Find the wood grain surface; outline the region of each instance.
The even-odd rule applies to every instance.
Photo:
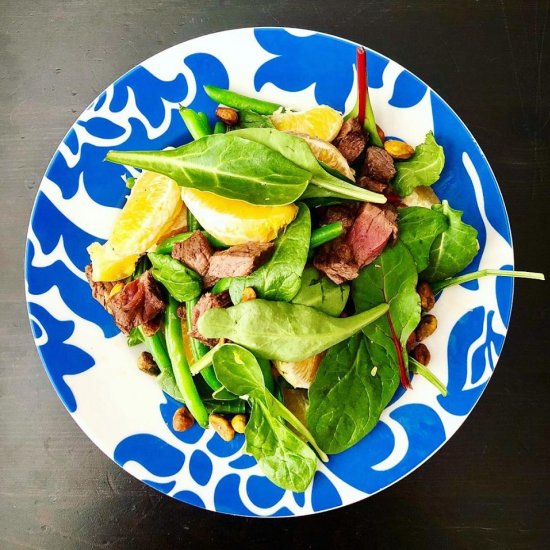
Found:
[[[459,432],[431,460],[401,482],[369,500],[329,513],[298,519],[264,521],[230,517],[203,511],[172,500],[141,484],[103,455],[75,424],[58,399],[42,367],[31,338],[24,300],[23,263],[26,229],[37,188],[51,156],[77,115],[115,78],[149,56],[172,45],[203,34],[234,27],[284,25],[320,30],[364,43],[401,63],[426,81],[446,99],[473,132],[494,169],[508,207],[518,268],[550,272],[548,235],[550,211],[550,7],[549,1],[350,1],[328,2],[271,0],[266,3],[222,0],[150,1],[78,0],[56,1],[0,0],[0,231],[0,368],[0,548],[70,549],[75,548],[316,548],[325,542],[336,548],[548,548],[550,491],[549,408],[550,385],[548,283],[518,281],[510,330],[497,370],[482,399]]]

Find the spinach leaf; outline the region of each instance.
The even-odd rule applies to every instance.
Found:
[[[383,195],[366,190],[332,175],[323,169],[312,152],[307,142],[298,136],[270,128],[250,128],[233,131],[231,134],[262,144],[278,152],[290,161],[308,172],[312,175],[310,185],[303,196],[308,198],[319,197],[331,197],[346,198],[376,203],[385,203],[386,199]]]
[[[233,304],[239,304],[245,287],[253,287],[259,297],[272,300],[289,301],[296,295],[300,288],[302,272],[306,263],[310,244],[311,232],[311,219],[309,209],[303,204],[299,204],[299,209],[296,219],[277,238],[275,242],[275,250],[269,261],[249,276],[234,278],[230,285],[229,290]]]
[[[198,274],[170,256],[162,254],[152,253],[148,253],[148,257],[153,267],[151,271],[152,276],[166,288],[169,294],[179,302],[189,301],[194,299],[200,295],[202,288],[202,279]]]
[[[418,277],[414,260],[406,247],[399,240],[395,246],[386,248],[376,260],[361,270],[357,279],[352,282],[352,295],[357,311],[364,311],[378,304],[387,304],[389,309],[385,316],[365,327],[363,331],[367,338],[366,346],[374,366],[378,367],[386,362],[400,373],[401,382],[404,387],[410,387],[407,366],[407,355],[403,350],[408,338],[420,321],[420,300],[416,290]]]
[[[430,131],[426,136],[424,143],[417,146],[414,155],[408,160],[395,163],[396,173],[393,183],[394,188],[400,196],[406,196],[412,193],[414,188],[420,186],[430,186],[438,180],[445,163],[445,158],[443,148],[438,145],[434,137],[433,132]]]
[[[284,361],[300,361],[323,351],[354,334],[383,315],[388,311],[388,305],[382,304],[356,315],[345,318],[335,318],[307,306],[258,299],[227,308],[215,308],[207,311],[199,318],[198,331],[207,338],[226,338],[249,349],[260,357],[268,359]]]
[[[170,177],[180,185],[214,193],[228,198],[239,199],[253,204],[266,205],[282,205],[292,203],[300,197],[306,188],[311,177],[311,173],[297,166],[278,152],[260,143],[236,136],[239,131],[207,136],[172,150],[127,152],[128,151],[110,151],[107,155],[107,160],[117,163],[150,170]]]
[[[316,470],[317,459],[312,449],[307,445],[306,440],[317,450],[322,460],[329,460],[318,447],[309,431],[266,389],[261,369],[253,354],[240,346],[233,344],[225,344],[216,351],[213,360],[216,375],[228,390],[248,401],[252,409],[245,431],[246,444],[245,451],[255,457],[261,469],[272,482],[285,489],[302,492],[310,485]],[[295,429],[306,441],[299,438],[289,426]]]
[[[305,305],[316,309],[334,317],[338,317],[344,309],[350,293],[350,288],[348,284],[337,285],[313,267],[308,267],[303,271],[300,290],[292,299],[292,303]]]
[[[427,268],[429,253],[435,238],[448,228],[448,220],[444,214],[428,208],[420,207],[409,207],[399,209],[398,218],[399,238],[408,249],[414,259],[418,273]]]
[[[330,348],[322,362],[316,377],[309,390],[308,426],[320,447],[327,453],[339,453],[351,447],[373,429],[378,422],[383,409],[391,399],[399,384],[399,374],[390,362],[384,361],[375,366],[367,350],[366,339],[362,333],[358,333],[350,338]]]
[[[255,112],[251,110],[243,109],[239,111],[239,122],[238,124],[239,128],[273,128],[273,125],[271,121],[269,116],[262,115]]]
[[[428,266],[421,274],[422,278],[428,281],[439,281],[453,276],[468,266],[476,255],[479,249],[477,238],[477,230],[471,226],[461,221],[462,212],[451,208],[446,200],[440,205],[431,206],[433,210],[446,216],[448,221],[448,228],[435,239],[430,249]]]

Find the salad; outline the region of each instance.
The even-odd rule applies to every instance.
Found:
[[[543,274],[489,269],[463,274],[478,252],[477,230],[462,220],[462,213],[438,198],[431,186],[438,180],[445,163],[444,151],[431,131],[417,148],[394,138],[388,140],[376,122],[368,95],[365,50],[357,49],[357,99],[354,109],[345,116],[325,104],[297,113],[275,104],[212,86],[204,87],[216,108],[217,123],[211,129],[207,116],[181,106],[180,114],[194,142],[162,151],[109,151],[106,160],[126,166],[130,175],[125,182],[131,191],[107,241],[89,246],[91,262],[86,271],[93,295],[111,314],[130,345],[145,345],[138,362],[139,369],[155,377],[163,391],[182,404],[173,417],[173,430],[185,431],[195,424],[213,428],[226,442],[243,432],[246,452],[254,456],[266,476],[281,488],[302,492],[311,484],[319,461],[354,445],[372,430],[400,385],[410,390],[411,372],[424,377],[446,396],[446,387],[429,369],[430,353],[425,341],[437,330],[437,319],[431,312],[438,294],[446,288],[487,276],[500,276],[544,279]]]

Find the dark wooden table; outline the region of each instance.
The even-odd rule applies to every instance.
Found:
[[[0,548],[157,548],[168,547],[221,548],[276,547],[316,548],[324,541],[336,548],[359,547],[548,548],[550,488],[549,418],[550,386],[548,284],[522,281],[517,284],[511,326],[499,367],[479,404],[455,437],[429,462],[395,486],[366,501],[330,513],[301,519],[262,521],[223,516],[181,504],[141,484],[103,455],[68,416],[45,375],[32,341],[24,305],[23,261],[26,227],[37,188],[50,157],[74,119],[105,86],[141,60],[178,42],[219,30],[243,26],[284,25],[321,30],[361,42],[393,58],[424,79],[449,102],[473,132],[494,169],[506,201],[513,232],[518,267],[550,273],[548,236],[550,189],[550,2],[513,0],[390,2],[341,0],[337,2],[285,1],[254,2],[221,0],[113,1],[0,0],[0,105],[1,227],[0,344]]]

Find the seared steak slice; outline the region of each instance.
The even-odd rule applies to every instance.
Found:
[[[166,303],[161,293],[160,288],[148,270],[138,278],[126,284],[123,289],[109,300],[108,305],[111,310],[116,324],[123,332],[128,334],[135,327],[151,322],[165,310]]]
[[[210,259],[214,252],[212,247],[201,231],[195,231],[191,237],[184,241],[175,244],[172,253],[173,258],[183,263],[188,267],[203,277],[207,274]]]
[[[361,208],[353,226],[346,236],[346,241],[353,251],[354,258],[359,268],[369,264],[382,253],[390,238],[397,239],[397,223],[396,225],[397,214],[394,208],[390,206],[386,207],[380,207],[370,203],[364,203]]]
[[[358,275],[360,269],[371,262],[382,253],[390,238],[397,239],[396,210],[390,205],[381,207],[365,202],[360,208],[356,218],[349,228],[349,219],[344,216],[347,231],[344,235],[322,246],[314,259],[314,266],[321,271],[336,284],[355,279]],[[332,210],[329,217],[335,222],[336,212]]]
[[[161,312],[152,319],[148,321],[144,322],[142,326],[143,334],[148,337],[152,336],[158,332],[162,324],[163,318],[163,312]]]
[[[367,150],[365,161],[361,173],[362,176],[367,176],[378,181],[385,183],[389,183],[394,178],[396,171],[394,166],[394,162],[391,156],[382,148],[374,146],[369,146]]]
[[[320,225],[326,225],[340,221],[343,225],[344,231],[349,230],[352,226],[357,215],[358,205],[354,202],[349,204],[336,205],[323,208],[319,208],[319,216],[318,220]]]
[[[217,344],[217,339],[210,339],[203,337],[201,333],[197,330],[197,324],[200,317],[205,311],[213,308],[226,307],[231,304],[231,301],[228,290],[217,294],[213,294],[209,292],[202,295],[193,309],[192,316],[192,330],[188,333],[191,337],[199,340],[211,347]]]
[[[344,122],[338,135],[334,141],[334,144],[350,164],[356,161],[365,149],[367,142],[367,137],[363,132],[358,118],[353,118]]]
[[[208,272],[208,277],[211,278],[246,276],[250,274],[263,264],[269,260],[273,252],[274,247],[273,243],[248,243],[230,247],[226,250],[216,252],[211,256]]]
[[[85,269],[85,274],[86,276],[92,291],[92,296],[105,308],[107,308],[110,293],[115,285],[121,281],[107,282],[99,282],[93,281],[92,276],[92,265],[88,264]]]
[[[357,184],[361,187],[377,193],[383,193],[389,188],[389,184],[378,181],[367,176],[362,176],[358,179]]]

